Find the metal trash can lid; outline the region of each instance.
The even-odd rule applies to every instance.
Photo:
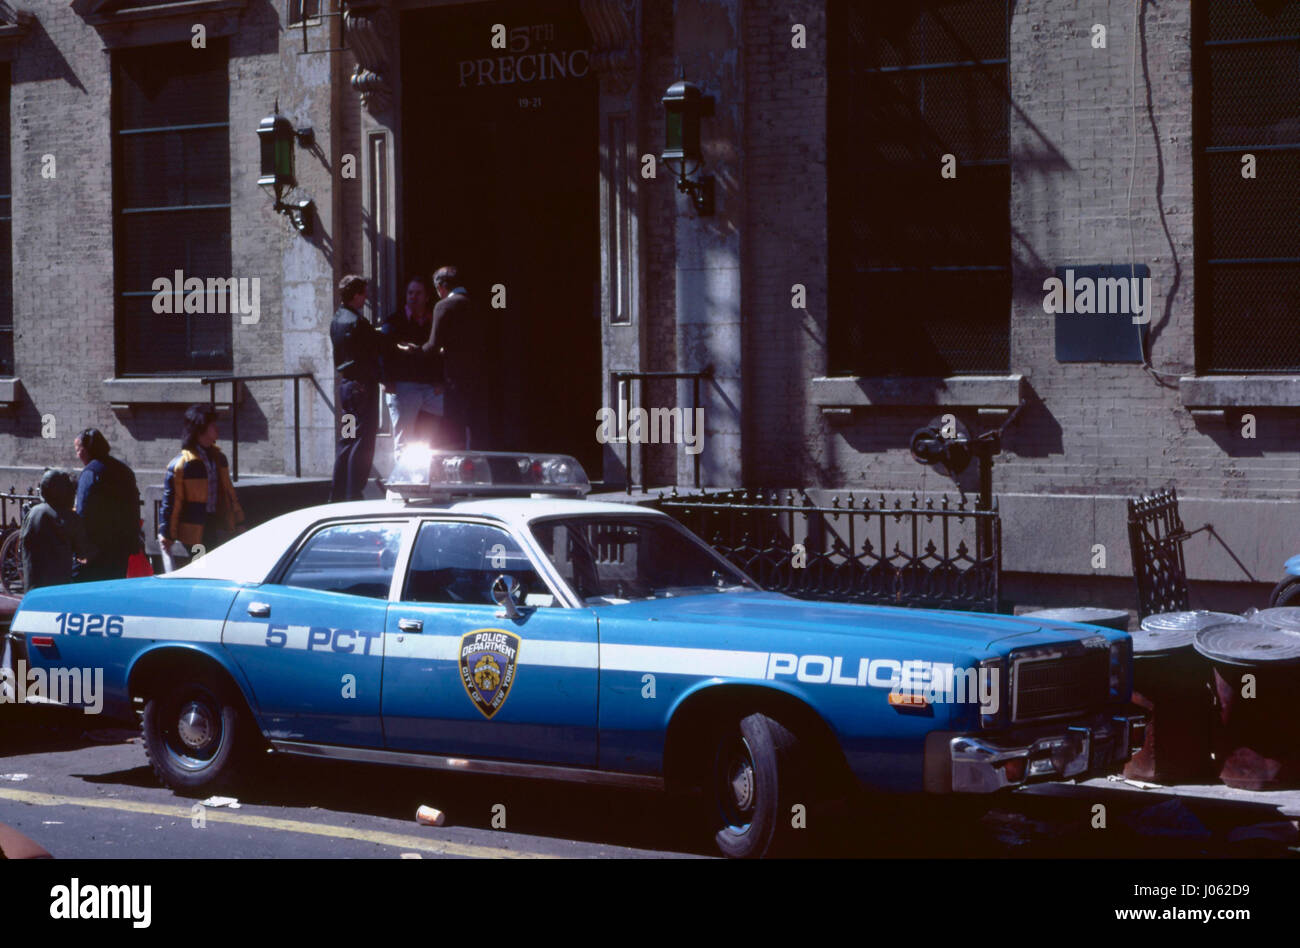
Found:
[[[1214,661],[1226,664],[1251,666],[1256,665],[1300,664],[1300,636],[1261,622],[1249,620],[1244,622],[1226,623],[1208,627],[1195,634],[1194,646],[1197,652]]]
[[[1128,611],[1095,607],[1069,607],[1046,609],[1022,614],[1019,618],[1031,618],[1041,620],[1073,622],[1098,625],[1122,631],[1127,630],[1129,618]]]
[[[1149,655],[1162,654],[1185,648],[1192,648],[1197,631],[1215,625],[1246,622],[1245,618],[1234,614],[1203,610],[1193,610],[1149,615],[1141,621],[1140,630],[1133,633],[1133,649],[1135,655]]]
[[[1274,607],[1258,611],[1253,618],[1258,621],[1274,626],[1293,633],[1300,633],[1300,608],[1294,607]]]

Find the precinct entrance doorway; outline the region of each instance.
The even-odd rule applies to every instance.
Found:
[[[590,67],[590,35],[576,0],[502,0],[408,11],[401,18],[403,271],[427,273],[448,262],[459,265],[479,317],[486,320],[492,376],[488,390],[495,424],[486,441],[476,436],[474,446],[571,453],[596,477],[602,447],[595,441],[596,413],[601,403],[601,350],[599,236],[598,86]],[[506,27],[505,49],[491,46],[496,23]],[[493,286],[504,287],[505,308],[492,309]]]

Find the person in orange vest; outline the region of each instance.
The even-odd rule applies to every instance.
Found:
[[[211,549],[230,537],[242,524],[244,515],[230,479],[228,461],[215,444],[218,436],[214,408],[199,404],[187,409],[184,418],[184,436],[181,452],[168,464],[164,480],[163,502],[157,536],[166,562],[172,560],[173,569],[181,558],[172,552],[173,541],[183,545],[186,558]]]

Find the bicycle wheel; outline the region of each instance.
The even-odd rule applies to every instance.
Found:
[[[20,542],[21,534],[16,530],[9,534],[0,545],[0,587],[5,593],[15,596],[21,596],[25,590]]]

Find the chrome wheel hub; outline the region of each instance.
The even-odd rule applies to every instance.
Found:
[[[745,812],[751,809],[753,801],[753,770],[747,758],[739,756],[732,762],[730,781],[735,806],[740,812]]]
[[[182,707],[177,724],[177,735],[184,746],[192,750],[200,750],[211,742],[216,731],[216,721],[210,709],[202,703],[191,701]]]

